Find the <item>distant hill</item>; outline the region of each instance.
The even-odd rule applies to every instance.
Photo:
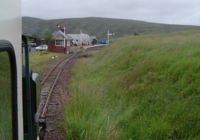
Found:
[[[40,37],[43,37],[45,33],[50,32],[54,32],[52,31],[56,30],[56,25],[60,23],[65,25],[68,33],[79,33],[81,29],[83,33],[87,33],[91,35],[94,35],[100,38],[101,37],[105,37],[106,35],[107,30],[111,30],[109,31],[115,33],[115,37],[119,37],[129,35],[131,35],[135,33],[143,34],[147,33],[162,32],[169,32],[185,30],[199,28],[198,26],[190,26],[176,25],[162,24],[146,22],[134,20],[119,19],[105,18],[90,17],[88,18],[77,18],[61,19],[47,20],[29,17],[23,17],[22,20],[22,30],[24,34],[32,35],[36,35]]]

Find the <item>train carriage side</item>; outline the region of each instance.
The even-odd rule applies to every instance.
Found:
[[[21,0],[0,0],[0,140],[36,140],[38,131],[37,127],[37,123],[35,121],[35,114],[37,109],[36,96],[36,84],[32,77],[32,73],[29,67],[28,52],[29,54],[27,40],[25,36],[22,36],[21,27]]]
[[[8,139],[23,140],[24,135],[23,130],[23,119],[22,96],[22,77],[21,79],[22,75],[21,48],[21,15],[20,0],[1,0],[0,3],[0,52],[0,62],[1,60],[0,67],[0,72],[1,70],[0,79],[0,84],[1,82],[0,89],[0,97],[5,100],[0,100],[1,104],[6,105],[4,106],[8,108],[3,108],[3,106],[0,106],[0,118],[2,115],[3,119],[5,119],[3,124],[0,121],[0,139]],[[9,73],[10,68],[13,72],[13,78],[17,78],[15,79],[10,80],[5,80],[5,75],[4,71],[5,72]],[[6,82],[11,83],[9,82],[13,82],[12,89],[12,91],[8,91],[8,89],[6,89],[8,84]],[[12,64],[8,65],[9,61],[9,58],[5,58],[10,56]],[[14,69],[14,63],[16,57],[16,72]],[[6,127],[2,125],[6,123],[8,128],[4,128]],[[15,122],[5,122],[7,121],[13,121]],[[4,67],[7,65],[8,69]],[[8,97],[4,99],[7,95],[8,95]],[[14,123],[15,124],[11,126],[12,123]],[[5,70],[3,71],[3,67]],[[10,123],[10,128],[9,126]]]

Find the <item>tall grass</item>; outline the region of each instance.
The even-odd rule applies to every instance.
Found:
[[[111,45],[91,58],[83,58],[78,60],[73,70],[73,74],[69,89],[70,99],[65,109],[65,119],[63,125],[66,131],[66,139],[75,140],[97,140],[112,140],[110,139],[129,140],[200,140],[200,62],[200,30],[196,31],[192,31],[163,34],[159,34],[140,36],[131,36],[126,38],[122,38],[116,41]]]

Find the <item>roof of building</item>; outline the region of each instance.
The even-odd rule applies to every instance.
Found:
[[[53,34],[54,39],[63,39],[64,37],[68,40],[84,40],[82,41],[87,40],[91,40],[91,37],[87,34],[83,33],[79,34],[65,34],[61,31],[55,31]]]
[[[64,37],[68,40],[72,39],[69,35],[65,34],[61,31],[55,31],[53,34],[54,39],[63,39]]]

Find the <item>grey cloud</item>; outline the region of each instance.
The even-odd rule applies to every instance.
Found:
[[[22,16],[31,16],[35,17],[51,19],[60,18],[85,17],[90,17],[88,16],[97,17],[106,17],[119,18],[130,19],[145,20],[153,22],[161,22],[175,24],[191,24],[200,25],[200,0],[22,0]]]

